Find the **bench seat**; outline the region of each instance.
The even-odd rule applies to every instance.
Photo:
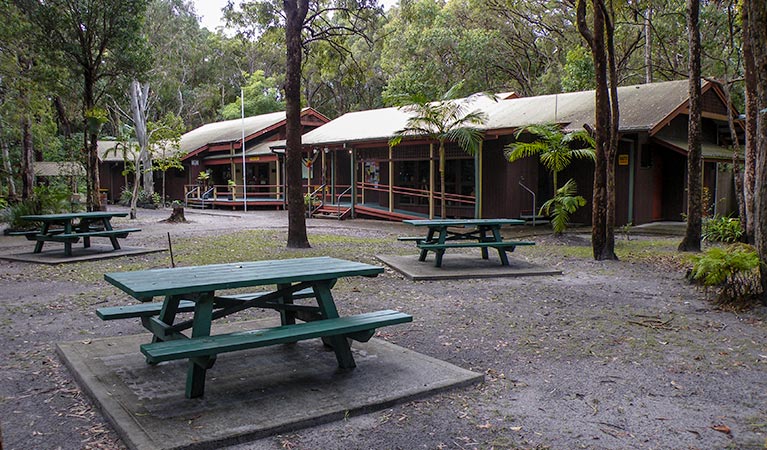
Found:
[[[427,251],[432,251],[436,253],[435,262],[435,267],[441,267],[445,249],[452,248],[478,248],[482,249],[482,255],[483,259],[488,259],[487,248],[495,248],[498,252],[499,257],[502,265],[508,266],[509,262],[505,251],[512,251],[518,246],[524,246],[535,245],[535,242],[523,241],[503,241],[499,242],[495,241],[482,242],[462,241],[448,241],[444,243],[438,243],[418,242],[417,246],[421,251],[420,261],[425,261]]]
[[[478,242],[456,241],[449,241],[441,244],[437,243],[419,243],[418,248],[429,250],[435,249],[458,248],[480,248],[484,247],[499,248],[511,247],[512,249],[517,246],[524,246],[535,245],[535,242],[523,241],[513,241],[491,242]]]
[[[106,307],[96,309],[97,316],[103,320],[112,320],[134,318],[150,317],[159,315],[162,309],[163,302],[151,302],[124,306]],[[259,293],[237,294],[221,296],[217,296],[216,299],[243,301],[249,301],[267,294],[267,292],[261,292]],[[312,288],[306,288],[293,293],[293,299],[311,298],[315,297]],[[183,300],[179,302],[178,312],[193,312],[195,305],[194,301]]]
[[[150,363],[181,359],[213,357],[217,354],[293,342],[321,337],[350,335],[357,340],[368,341],[373,333],[364,333],[380,327],[404,323],[412,321],[412,316],[391,309],[338,318],[308,322],[250,331],[237,332],[219,335],[141,344],[140,349]]]
[[[124,229],[101,230],[82,232],[63,233],[51,235],[36,235],[35,240],[66,241],[76,241],[80,238],[93,237],[117,237],[122,238],[127,237],[129,233],[142,231],[140,228],[122,228]]]
[[[415,242],[423,241],[427,241],[426,237],[422,236],[401,236],[396,239],[399,241],[417,241]]]

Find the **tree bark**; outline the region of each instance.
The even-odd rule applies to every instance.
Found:
[[[756,126],[755,137],[756,143],[755,152],[754,223],[755,247],[762,263],[760,267],[760,275],[762,291],[762,302],[767,305],[767,45],[767,4],[762,0],[749,0],[744,2],[744,6],[747,10],[748,18],[748,34],[751,47],[757,99],[756,104]]]
[[[611,206],[610,197],[614,195],[614,178],[610,187],[610,171],[614,171],[614,162],[610,164],[610,158],[614,159],[613,142],[617,143],[617,122],[612,121],[613,111],[617,110],[617,103],[611,104],[610,95],[611,89],[608,83],[608,65],[612,74],[613,64],[608,64],[608,50],[605,43],[605,31],[613,25],[608,24],[610,17],[606,15],[607,9],[602,0],[592,0],[593,14],[593,30],[589,28],[586,18],[586,0],[578,0],[576,14],[578,30],[590,47],[595,68],[596,83],[595,98],[595,151],[596,157],[594,173],[594,183],[592,201],[592,246],[593,256],[596,260],[617,259],[614,250],[614,212],[614,198]],[[613,93],[614,101],[617,102],[617,95]]]
[[[135,160],[134,182],[133,197],[131,203],[131,219],[135,219],[137,214],[136,205],[140,182],[143,178],[144,190],[150,193],[153,193],[153,187],[151,169],[151,157],[149,156],[146,111],[147,113],[149,85],[148,83],[141,84],[136,80],[132,80],[130,90],[130,97],[131,113],[134,124],[134,128],[139,146],[139,153]]]
[[[310,248],[306,230],[305,205],[303,199],[301,180],[302,157],[300,115],[301,109],[300,101],[301,85],[302,45],[301,34],[308,9],[308,0],[283,0],[283,5],[286,18],[286,78],[284,87],[286,104],[286,165],[288,212],[288,233],[287,248]]]
[[[688,192],[687,223],[685,236],[679,246],[678,251],[697,252],[701,251],[702,205],[702,173],[701,140],[701,53],[699,22],[700,4],[699,0],[687,0],[687,16],[690,66],[689,67],[689,99],[687,188]]]
[[[743,50],[745,91],[745,139],[744,144],[745,148],[743,178],[743,199],[745,215],[740,217],[745,230],[746,240],[749,244],[754,244],[755,228],[756,223],[755,216],[755,206],[754,193],[756,177],[757,122],[758,104],[757,80],[750,28],[750,20],[748,14],[748,7],[742,7]]]
[[[34,154],[30,120],[27,114],[24,114],[21,120],[22,138],[22,159],[21,163],[22,167],[22,192],[21,194],[22,200],[28,200],[34,197]]]
[[[644,23],[645,43],[645,81],[648,85],[653,82],[652,46],[652,36],[651,29],[653,10],[651,6],[646,11],[646,15]]]
[[[2,153],[3,165],[4,173],[5,171],[6,182],[8,186],[8,197],[11,202],[17,201],[16,182],[15,184],[13,169],[11,164],[9,146],[7,140],[3,139],[0,139],[0,146]],[[2,125],[0,122],[0,135],[2,135]]]

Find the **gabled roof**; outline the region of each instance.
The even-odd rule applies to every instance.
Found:
[[[529,124],[560,123],[567,130],[581,129],[585,123],[593,126],[595,111],[595,90],[530,97],[513,97],[496,101],[478,96],[469,109],[480,109],[488,115],[488,121],[482,128],[489,134],[504,134]],[[619,130],[624,133],[643,131],[650,132],[657,126],[666,122],[684,110],[688,99],[688,80],[672,81],[622,87],[618,88],[620,112]],[[410,114],[406,110],[395,108],[380,109],[348,113],[303,136],[303,144],[315,146],[359,142],[385,141],[394,136],[395,132],[404,128]],[[704,91],[714,85],[706,80],[703,84]]]
[[[240,119],[236,119],[210,123],[197,128],[183,135],[181,141],[181,150],[186,153],[190,153],[208,145],[220,143],[239,142],[242,138],[243,128],[246,138],[254,134],[271,129],[283,124],[286,120],[286,111],[279,111]],[[308,114],[322,119],[326,122],[327,118],[311,108],[304,108],[301,113],[302,117]]]
[[[78,162],[71,161],[57,162],[49,162],[39,161],[34,163],[34,173],[36,177],[59,176],[85,176],[86,174],[85,168]]]

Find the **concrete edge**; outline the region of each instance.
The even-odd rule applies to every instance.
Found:
[[[157,448],[156,443],[149,439],[142,439],[148,435],[126,410],[121,403],[114,398],[106,389],[102,389],[102,385],[90,370],[75,370],[74,360],[83,361],[72,342],[56,343],[56,353],[72,375],[79,387],[89,398],[90,403],[106,418],[110,426],[118,435],[128,448],[136,450]],[[79,367],[89,367],[85,363],[80,363]],[[117,427],[117,422],[123,425]]]
[[[446,382],[438,383],[427,391],[412,389],[397,398],[371,405],[365,405],[341,412],[333,412],[285,425],[281,425],[266,429],[244,432],[234,436],[188,445],[169,447],[163,447],[163,450],[199,450],[246,443],[283,433],[336,421],[348,416],[357,416],[385,409],[393,406],[457,388],[462,388],[482,383],[484,379],[484,374],[473,372],[435,358],[419,353],[420,357],[430,360],[432,364],[443,366],[451,366],[452,370],[458,369],[466,375],[463,379],[452,383]],[[56,343],[56,353],[70,372],[80,388],[89,396],[89,400],[104,416],[126,446],[133,450],[159,450],[158,443],[148,437],[148,435],[117,399],[113,397],[93,373],[89,369],[77,371],[74,366],[89,367],[82,362],[81,354],[77,351],[75,342]],[[379,345],[398,346],[381,339],[373,338]],[[413,349],[406,350],[417,353]]]

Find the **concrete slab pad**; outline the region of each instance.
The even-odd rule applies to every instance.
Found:
[[[88,248],[79,247],[73,246],[71,256],[65,256],[63,246],[49,245],[51,248],[45,248],[39,253],[27,252],[7,254],[0,254],[0,259],[43,264],[62,264],[119,257],[124,256],[145,254],[165,251],[165,248],[124,247],[115,251],[111,245],[105,245],[95,244]]]
[[[176,361],[149,366],[139,351],[139,344],[149,342],[149,334],[145,334],[57,344],[57,351],[84,390],[89,394],[111,422],[127,446],[132,449],[182,449],[217,448],[342,418],[346,415],[369,412],[450,388],[481,382],[484,376],[378,339],[362,344],[355,342],[352,347],[358,368],[348,372],[339,371],[334,353],[325,349],[319,339],[219,355],[215,364],[207,373],[205,397],[201,399],[186,399],[184,395],[187,361]],[[214,326],[214,333],[274,326],[275,322],[261,320]]]
[[[555,275],[561,275],[562,271],[547,268],[513,258],[509,255],[509,266],[502,266],[497,255],[490,254],[488,260],[483,260],[478,254],[466,254],[454,252],[443,256],[442,267],[438,268],[434,266],[434,255],[430,253],[425,262],[419,261],[417,255],[396,256],[392,255],[376,255],[376,258],[401,273],[407,278],[415,281],[428,280],[509,277]]]

